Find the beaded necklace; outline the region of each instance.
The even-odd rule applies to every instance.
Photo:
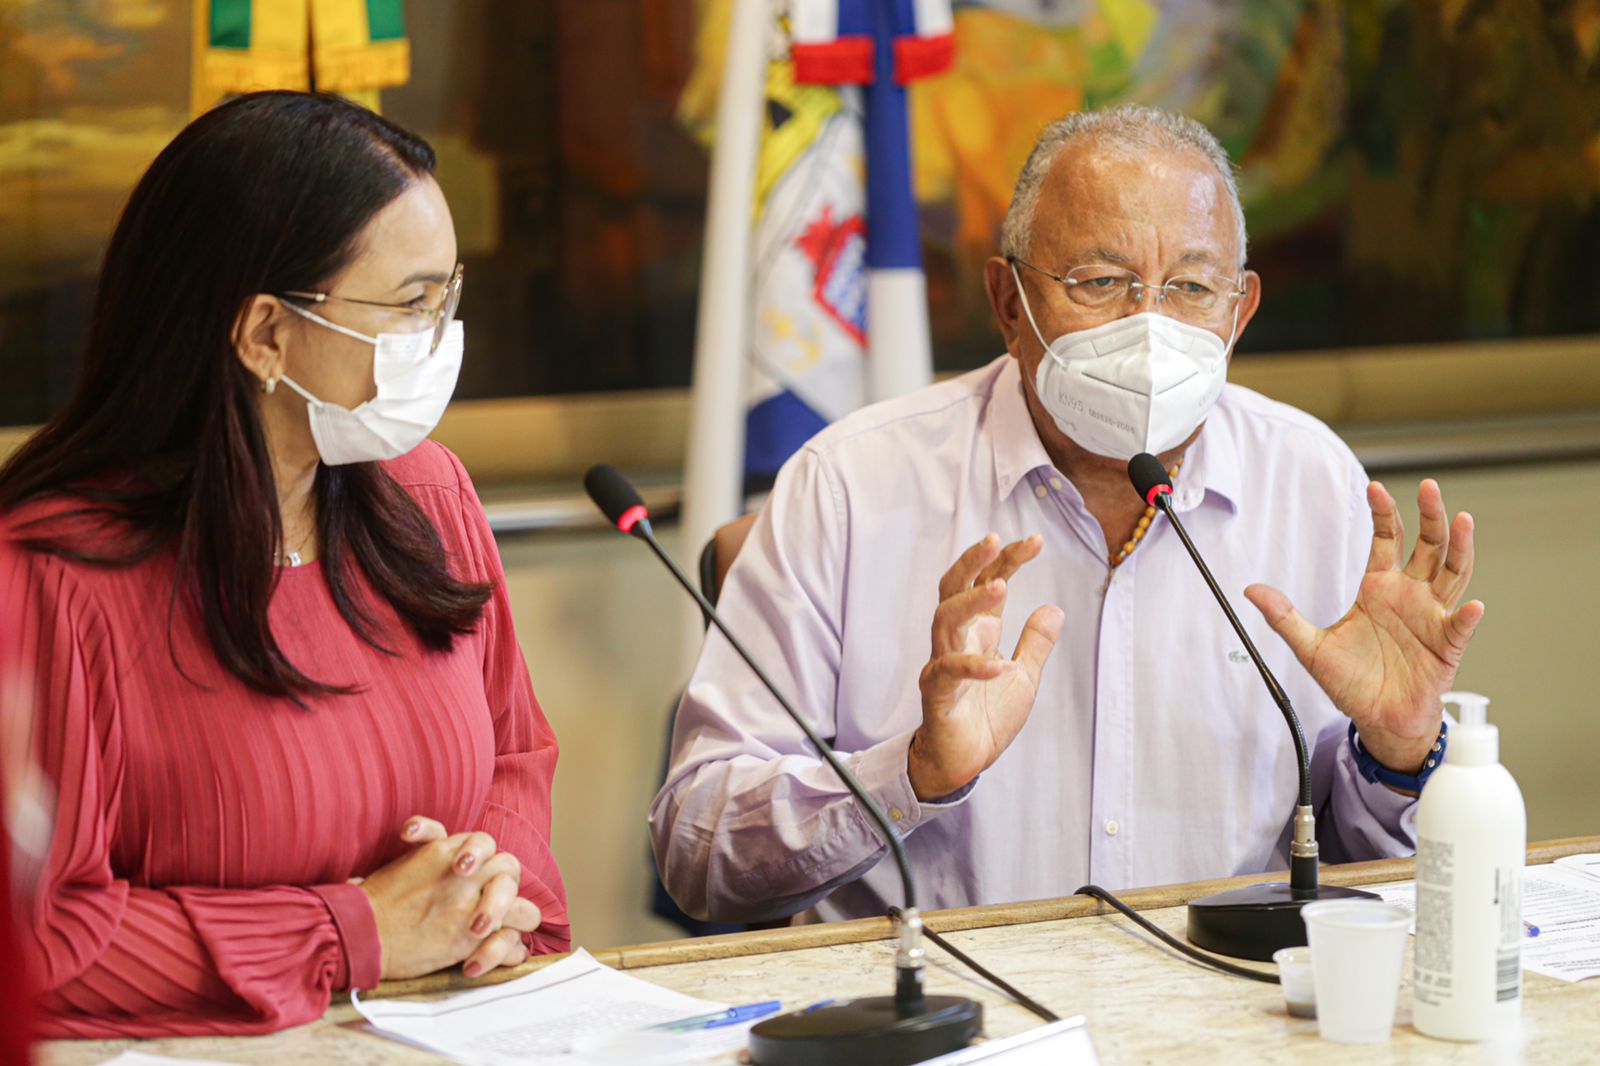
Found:
[[[1147,507],[1127,541],[1123,545],[1121,550],[1109,556],[1109,568],[1114,570],[1135,551],[1146,534],[1157,512],[1156,508],[1152,505]],[[1168,471],[1169,479],[1175,480],[1184,460],[1179,457]]]

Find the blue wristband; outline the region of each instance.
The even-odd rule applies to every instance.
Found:
[[[1351,722],[1348,732],[1349,742],[1358,772],[1367,782],[1384,784],[1403,791],[1420,792],[1424,783],[1444,760],[1447,744],[1448,723],[1442,721],[1440,733],[1420,772],[1413,775],[1399,773],[1386,768],[1362,746],[1355,723]]]

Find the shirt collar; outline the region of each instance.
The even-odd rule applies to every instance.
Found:
[[[987,412],[990,437],[993,443],[994,473],[1000,498],[1007,499],[1032,471],[1040,468],[1053,469],[1053,464],[1040,439],[1025,398],[1018,361],[1008,354],[993,386]]]
[[[1182,514],[1198,507],[1208,495],[1213,495],[1233,513],[1237,514],[1242,482],[1242,466],[1236,438],[1233,432],[1230,419],[1219,410],[1220,404],[1213,408],[1202,429],[1186,453],[1174,485],[1173,508]]]
[[[1006,499],[1037,469],[1055,470],[1040,439],[1025,398],[1017,359],[1007,355],[992,388],[987,414],[993,449],[995,480],[1001,499]],[[1214,493],[1232,511],[1237,513],[1242,474],[1236,439],[1228,422],[1215,407],[1199,435],[1189,449],[1174,486],[1173,505],[1182,514],[1200,505],[1207,493]]]

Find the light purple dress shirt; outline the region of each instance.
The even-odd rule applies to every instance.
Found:
[[[1260,678],[1168,523],[1158,517],[1136,552],[1108,576],[1105,537],[1072,484],[1055,470],[1033,426],[1014,359],[1002,357],[982,369],[851,415],[820,433],[787,464],[723,587],[720,610],[793,703],[838,750],[904,834],[924,909],[1062,896],[1091,881],[1116,890],[1284,868],[1298,780],[1292,739]],[[1406,855],[1414,849],[1414,801],[1359,777],[1346,738],[1348,723],[1241,593],[1254,581],[1279,587],[1314,624],[1329,626],[1352,605],[1370,547],[1371,523],[1361,465],[1330,429],[1305,413],[1229,384],[1186,457],[1175,485],[1174,506],[1298,711],[1313,752],[1313,790],[1324,862]],[[692,915],[751,922],[815,907],[824,919],[874,915],[903,902],[897,871],[873,824],[719,634],[709,636],[677,716],[670,769],[649,816],[658,864],[671,895]],[[945,803],[918,802],[907,776],[907,746],[921,719],[918,674],[927,660],[939,579],[957,557],[991,530],[1007,543],[1040,532],[1045,548],[1010,581],[1001,650],[1009,656],[1025,619],[1044,602],[1064,609],[1065,629],[1045,668],[1032,714],[1010,747],[974,784]]]

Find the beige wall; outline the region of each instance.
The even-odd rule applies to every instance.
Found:
[[[1594,669],[1600,658],[1600,621],[1594,609],[1600,598],[1600,462],[1589,462],[1446,472],[1438,476],[1448,507],[1471,511],[1476,522],[1478,547],[1471,592],[1489,608],[1458,675],[1458,686],[1491,696],[1490,718],[1501,730],[1502,759],[1518,780],[1527,803],[1529,840],[1600,833],[1600,692],[1596,691]],[[1409,532],[1416,529],[1414,499],[1406,512]],[[1390,476],[1386,482],[1398,497],[1403,480]]]
[[[683,682],[680,592],[643,545],[609,531],[508,537],[500,544],[519,635],[539,699],[562,746],[554,794],[554,851],[567,883],[575,943],[607,947],[675,936],[676,927],[648,916],[652,869],[645,817],[660,777],[668,713]],[[660,530],[668,550],[678,555],[675,530]]]
[[[555,852],[567,879],[576,939],[593,947],[638,942],[672,936],[674,928],[646,915],[651,872],[644,816],[658,779],[668,707],[681,683],[678,658],[684,614],[679,594],[642,545],[606,532],[508,537],[501,543],[520,636],[539,695],[563,745],[555,798]],[[1592,607],[1600,595],[1600,462],[1445,472],[1439,476],[1449,507],[1472,511],[1478,523],[1478,561],[1472,589],[1490,608],[1458,681],[1492,697],[1491,716],[1501,726],[1504,760],[1520,781],[1528,803],[1530,839],[1600,832],[1600,700],[1589,681],[1598,625]],[[1398,498],[1413,496],[1417,473],[1385,478]],[[670,550],[687,560],[670,528],[662,532]],[[1407,509],[1408,530],[1416,531],[1414,501]]]

